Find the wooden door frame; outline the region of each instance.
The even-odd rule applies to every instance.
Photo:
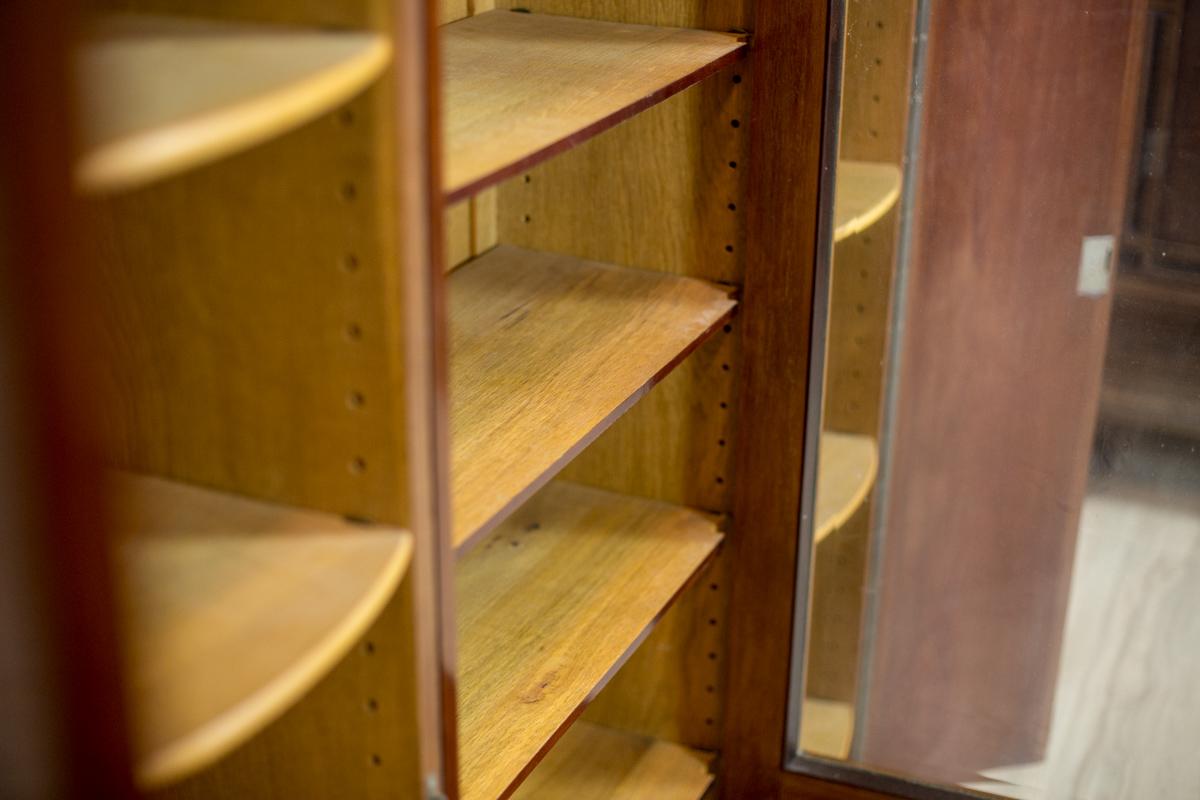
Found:
[[[827,48],[842,0],[797,3],[786,0],[758,0],[751,61],[752,80],[746,274],[741,307],[744,335],[740,418],[747,421],[738,433],[733,526],[729,538],[731,573],[729,661],[719,781],[722,796],[732,798],[814,797],[835,800],[864,800],[889,796],[786,770],[785,747],[792,650],[806,434],[809,421],[809,382],[816,271],[821,252],[822,167],[829,133],[826,120],[828,72]]]

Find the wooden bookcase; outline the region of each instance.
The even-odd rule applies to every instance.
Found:
[[[827,10],[820,4],[679,0],[443,0],[426,4],[375,0],[94,0],[83,10],[48,5],[45,18],[82,24],[74,47],[76,144],[69,177],[81,269],[68,293],[82,308],[69,351],[87,369],[95,391],[59,401],[77,410],[102,467],[90,474],[112,576],[122,714],[108,731],[126,749],[137,792],[163,798],[258,797],[651,797],[752,796],[782,762],[785,640],[757,643],[756,617],[789,617],[793,596],[762,560],[794,560],[794,546],[771,552],[798,509],[818,210]],[[899,190],[894,167],[848,162],[834,217],[838,238],[853,236],[886,215]],[[830,527],[861,493],[830,499]]]

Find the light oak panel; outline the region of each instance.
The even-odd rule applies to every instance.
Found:
[[[343,108],[269,144],[142,189],[91,203],[105,318],[97,343],[97,363],[104,363],[107,450],[116,465],[267,499],[390,522],[405,520],[404,444],[402,279],[396,257],[388,93],[377,86]]]
[[[78,55],[77,76],[80,83],[82,154],[76,171],[78,184],[88,191],[115,191],[144,185],[267,141],[343,104],[381,74],[390,57],[390,43],[379,33],[340,32],[274,28],[159,16],[111,15],[94,22]]]
[[[708,766],[709,756],[672,743],[634,735],[577,721],[513,796],[517,800],[660,800],[698,800],[713,782]]]
[[[724,645],[729,625],[727,615],[729,562],[722,549],[678,598],[649,636],[583,714],[587,721],[704,750],[719,750],[726,660]]]
[[[746,144],[752,126],[748,101],[754,79],[749,61],[735,64],[590,141],[501,184],[498,214],[501,240],[552,251],[738,285],[742,282],[746,252],[744,231],[745,177],[749,159]],[[582,483],[711,510],[729,510],[736,480],[731,457],[736,441],[741,340],[741,320],[735,315],[723,330],[703,345],[566,468],[563,476]],[[719,590],[705,595],[696,587],[685,593],[588,712],[598,720],[692,745],[716,746],[722,710],[720,680],[726,659],[723,614],[717,615],[721,628],[709,628],[710,610],[725,608],[727,583],[719,579]],[[512,0],[530,10],[623,22],[724,30],[751,28],[749,4],[736,0],[700,3],[686,0]]]
[[[745,46],[738,35],[675,28],[623,25],[557,16],[496,10],[448,25],[441,29],[444,58],[445,146],[444,179],[448,200],[458,200],[602,131],[698,81],[736,59]]]
[[[498,797],[521,779],[638,644],[664,610],[710,556],[722,538],[712,518],[690,510],[565,483],[553,483],[523,507],[460,562],[457,577],[460,653],[459,689],[462,797],[467,800]]]
[[[800,746],[803,753],[837,759],[849,758],[854,728],[854,710],[851,703],[811,698],[803,700]]]
[[[158,786],[177,780],[219,759],[283,712],[332,668],[368,627],[393,594],[411,558],[412,536],[395,529],[362,527],[330,515],[272,505],[150,477],[113,474],[109,494],[116,514],[113,525],[118,537],[126,668],[138,778],[144,786]]]
[[[502,245],[451,274],[449,288],[451,340],[452,488],[454,541],[457,547],[488,529],[546,481],[726,319],[736,303],[725,288],[704,282]]]
[[[416,714],[418,695],[414,670],[413,613],[413,580],[407,576],[379,617],[330,674],[273,724],[217,763],[183,781],[148,795],[156,800],[211,800],[215,798],[287,798],[291,800],[327,800],[342,797],[382,800],[422,797],[424,790],[420,776]]]

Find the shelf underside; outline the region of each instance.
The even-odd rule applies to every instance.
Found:
[[[277,506],[155,478],[116,474],[110,489],[120,541],[118,548],[125,665],[137,776],[142,786],[153,787],[176,781],[218,760],[272,721],[325,675],[359,639],[392,596],[410,561],[412,537],[402,530],[355,525],[335,516]]]
[[[840,241],[865,230],[884,216],[898,202],[901,185],[901,171],[896,165],[885,163],[850,161],[838,162],[836,181],[835,212],[835,241]]]
[[[688,509],[556,481],[535,496],[459,562],[457,578],[461,787],[463,800],[493,800],[519,781],[636,647],[670,603],[710,557],[722,538],[713,518]]]
[[[456,548],[488,529],[540,487],[728,317],[736,303],[727,287],[655,272],[620,267],[502,245],[453,272],[449,278],[453,539]]]
[[[76,180],[87,191],[112,191],[132,188],[197,167],[271,139],[333,109],[353,97],[383,72],[390,58],[390,45],[385,37],[365,32],[308,30],[259,25],[222,23],[171,17],[115,15],[98,19],[78,53],[76,69],[80,88],[82,150]]]
[[[674,743],[636,735],[583,722],[576,722],[514,794],[515,800],[699,800],[712,782],[708,755]]]
[[[814,542],[820,542],[848,520],[865,502],[875,481],[878,465],[877,449],[874,439],[868,436],[825,431],[820,438]]]
[[[685,88],[739,58],[745,44],[732,34],[677,28],[621,24],[559,16],[495,10],[441,27],[444,78],[445,140],[444,184],[448,202],[459,200],[581,142]]]

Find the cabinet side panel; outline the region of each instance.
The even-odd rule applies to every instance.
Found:
[[[385,306],[399,300],[388,223],[392,204],[384,159],[369,135],[387,106],[378,86],[338,110],[264,146],[147,188],[94,202],[93,207],[106,314],[104,353],[110,454],[120,466],[272,500],[402,524],[406,522],[403,473],[402,341]]]

